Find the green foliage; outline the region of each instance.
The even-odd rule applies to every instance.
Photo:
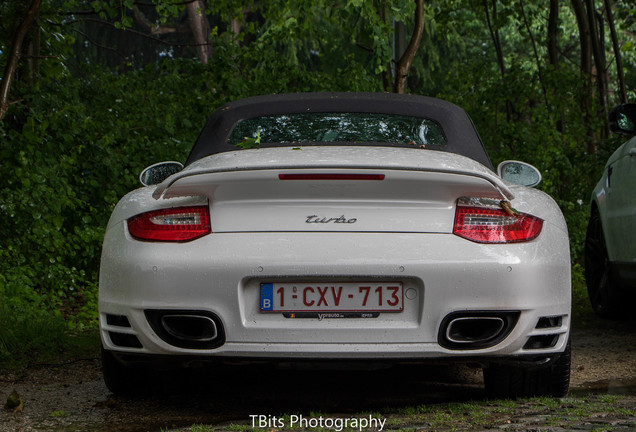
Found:
[[[182,68],[189,70],[190,83],[180,74],[181,70],[158,68],[132,72],[124,78],[108,72],[93,71],[88,79],[64,78],[43,83],[40,89],[28,95],[28,109],[14,110],[11,122],[22,127],[0,130],[3,145],[0,150],[2,200],[0,204],[0,298],[6,299],[6,304],[18,311],[24,304],[48,310],[86,325],[93,325],[96,320],[96,291],[99,261],[103,231],[111,210],[119,198],[138,184],[137,177],[142,168],[158,160],[183,159],[205,120],[210,106],[216,105],[217,98],[200,79],[205,73],[197,63],[183,61]]]
[[[243,149],[258,148],[260,145],[261,138],[260,134],[260,130],[258,131],[257,132],[257,137],[255,138],[250,137],[246,137],[240,142],[235,145]]]
[[[66,324],[62,318],[53,316],[46,311],[30,307],[17,309],[9,304],[0,304],[0,353],[0,370],[6,367],[15,367],[30,361],[38,360],[44,355],[48,356],[62,352],[68,346],[67,329]]]
[[[569,228],[573,263],[582,263],[585,234],[589,212],[590,191],[601,175],[606,159],[619,144],[620,136],[598,142],[597,131],[601,128],[602,118],[598,117],[589,125],[581,113],[581,95],[584,84],[576,64],[563,62],[556,68],[548,64],[546,45],[546,22],[542,17],[545,12],[544,6],[531,2],[524,2],[525,6],[523,12],[517,2],[498,2],[498,15],[492,27],[500,32],[504,57],[505,71],[503,77],[495,61],[495,55],[490,34],[481,22],[486,15],[481,2],[458,0],[457,4],[466,3],[471,6],[458,12],[452,4],[439,10],[438,17],[445,22],[459,20],[467,24],[453,36],[472,41],[461,54],[444,58],[448,66],[434,76],[444,85],[423,82],[417,91],[425,94],[424,87],[434,89],[436,95],[452,101],[465,108],[470,114],[495,165],[506,159],[523,160],[536,166],[542,173],[544,179],[538,187],[553,197],[562,209]],[[566,6],[562,6],[560,13],[560,42],[564,44],[577,39],[576,23],[573,16]],[[595,141],[599,144],[597,153],[588,153],[588,144]],[[534,56],[531,38],[535,39],[539,59]],[[530,33],[524,24],[522,11],[529,21]]]

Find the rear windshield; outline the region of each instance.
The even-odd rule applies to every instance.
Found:
[[[294,114],[260,117],[244,120],[237,124],[228,139],[228,143],[243,148],[253,148],[266,143],[287,143],[364,142],[409,144],[423,148],[444,146],[446,142],[441,126],[433,120],[408,116],[371,113],[301,113]]]

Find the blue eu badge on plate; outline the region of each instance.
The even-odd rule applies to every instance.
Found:
[[[264,283],[266,284],[261,284],[260,291],[260,309],[265,311],[269,311],[273,310],[273,284],[269,283]]]

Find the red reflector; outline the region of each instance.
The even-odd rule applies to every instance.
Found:
[[[385,176],[384,174],[348,174],[326,173],[316,173],[314,174],[279,174],[279,179],[282,180],[384,180]]]
[[[480,243],[510,243],[530,241],[536,238],[541,233],[543,220],[534,216],[522,213],[511,216],[503,210],[492,208],[486,208],[467,206],[457,206],[454,225],[453,233],[463,238]]]
[[[132,237],[141,240],[149,241],[182,242],[190,241],[203,236],[211,232],[209,210],[209,206],[195,206],[191,207],[185,207],[165,209],[147,212],[133,217],[128,220],[128,229]]]

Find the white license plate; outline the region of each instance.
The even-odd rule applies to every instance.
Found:
[[[262,283],[260,287],[260,310],[264,312],[399,312],[403,310],[403,287],[401,282],[354,282],[332,283],[278,283]]]

